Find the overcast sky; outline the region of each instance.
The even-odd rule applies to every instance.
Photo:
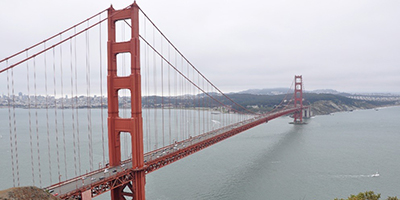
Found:
[[[289,87],[295,75],[303,75],[305,89],[333,89],[345,92],[400,92],[400,0],[291,0],[271,1],[249,0],[245,1],[229,0],[204,0],[200,1],[184,0],[137,0],[138,4],[142,9],[193,64],[221,90],[227,92],[258,88]],[[2,9],[0,13],[0,60],[10,55],[65,29],[112,5],[117,9],[124,8],[133,1],[117,1],[73,0],[66,1],[52,0],[1,0],[0,5]]]

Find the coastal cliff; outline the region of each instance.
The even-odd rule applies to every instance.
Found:
[[[346,103],[329,100],[321,100],[315,102],[311,104],[311,109],[313,114],[316,115],[326,115],[331,113],[349,111],[365,109],[370,109],[378,107],[380,107],[379,105],[375,105],[370,103],[359,101],[361,102],[354,102],[354,104],[346,104]]]

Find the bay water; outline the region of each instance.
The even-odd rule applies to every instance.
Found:
[[[325,200],[348,197],[349,195],[371,190],[381,194],[383,200],[390,196],[400,196],[400,107],[389,107],[385,108],[337,113],[330,115],[317,116],[307,120],[308,125],[292,125],[288,124],[292,119],[288,117],[281,117],[242,133],[192,155],[171,165],[152,173],[147,176],[146,194],[149,199],[159,200],[163,199],[174,200],[194,199],[201,200],[211,199],[220,200],[306,200]],[[375,177],[376,172],[381,176]]]
[[[269,199],[274,200],[285,199],[300,200],[307,199],[312,200],[342,198],[369,190],[382,194],[382,200],[389,196],[400,196],[400,115],[400,107],[389,107],[384,108],[337,113],[330,115],[316,116],[307,120],[307,125],[293,125],[288,123],[293,120],[288,117],[282,117],[261,125],[214,145],[183,159],[149,174],[146,177],[146,199],[153,200],[185,200],[189,199],[200,200],[212,199],[221,200],[240,200],[244,199],[259,200]],[[8,125],[8,116],[6,108],[0,110],[5,110],[1,117],[2,125],[0,136],[0,158],[1,164],[0,189],[5,189],[12,186],[11,164]],[[30,154],[20,155],[20,163],[21,179],[26,178],[31,179]],[[94,137],[94,148],[101,148],[100,137]],[[29,134],[17,142],[29,144]],[[104,194],[94,199],[109,199],[109,194]],[[19,124],[18,128],[23,132],[29,129]],[[95,149],[95,156],[101,160],[101,153]],[[19,110],[17,114],[28,116],[24,111]],[[46,147],[42,146],[41,152],[46,152]],[[88,125],[80,124],[84,128]],[[41,166],[47,167],[44,162]]]

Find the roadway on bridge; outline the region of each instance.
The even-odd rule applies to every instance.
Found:
[[[300,108],[288,108],[288,109],[264,115],[259,115],[253,118],[237,123],[212,131],[203,134],[198,136],[192,137],[188,139],[156,150],[145,154],[144,157],[145,164],[162,157],[180,150],[191,146],[211,138],[222,134],[234,129],[259,120],[264,119],[267,123],[267,121],[293,112]],[[117,177],[119,173],[123,173],[127,170],[132,168],[132,163],[130,159],[122,162],[121,165],[112,167],[105,167],[81,176],[56,184],[51,186],[47,188],[53,195],[64,195],[77,190],[82,190],[80,191],[88,190],[84,188],[90,188],[91,185],[99,183],[105,180],[114,176]]]

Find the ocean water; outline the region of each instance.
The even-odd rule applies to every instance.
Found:
[[[388,196],[400,196],[400,127],[400,107],[390,107],[377,110],[361,110],[314,117],[307,120],[307,125],[294,125],[288,124],[292,119],[288,117],[282,117],[256,127],[203,150],[163,168],[149,174],[146,178],[146,197],[150,200],[182,200],[192,199],[197,200],[222,199],[236,200],[249,199],[256,200],[275,199],[312,200],[342,198],[369,190],[382,194],[382,200]],[[12,186],[12,176],[8,125],[8,114],[6,109],[0,109],[6,113],[1,116],[0,121],[6,122],[0,128],[0,169],[0,189],[4,189]],[[18,156],[21,161],[27,163],[19,166],[21,179],[26,178],[31,179],[30,152]],[[19,134],[25,134],[25,146],[29,145],[28,125],[24,128],[19,126]],[[95,148],[95,160],[101,160],[100,146]],[[42,158],[42,165],[44,172],[48,166],[43,154]],[[109,199],[109,193],[94,199]],[[26,111],[20,110],[16,113],[27,117]],[[101,137],[94,137],[94,144],[99,144]],[[43,186],[49,181],[49,177],[43,176]],[[40,151],[46,152],[47,147],[42,144]],[[56,182],[57,173],[53,173],[53,182]],[[73,167],[73,161],[68,161],[69,168]],[[69,169],[68,174],[73,174],[74,169]],[[81,123],[82,130],[88,126]],[[36,174],[36,186],[39,179]],[[373,177],[378,172],[380,177]],[[61,172],[65,170],[61,164]],[[82,135],[84,141],[87,135]],[[102,130],[93,130],[98,133]],[[67,149],[73,148],[67,145]],[[85,162],[81,165],[89,165]],[[52,160],[53,164],[58,161]]]

